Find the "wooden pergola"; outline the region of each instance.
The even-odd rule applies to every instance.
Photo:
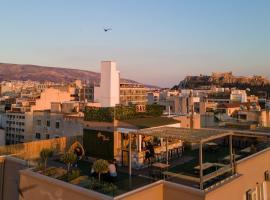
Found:
[[[166,161],[168,165],[168,140],[173,139],[177,139],[186,142],[192,143],[199,144],[199,178],[189,176],[180,174],[176,174],[169,172],[165,172],[166,175],[180,178],[191,181],[196,182],[200,185],[200,189],[203,189],[203,183],[225,173],[230,171],[234,174],[234,163],[232,143],[232,137],[234,134],[232,131],[199,129],[189,129],[172,127],[168,127],[164,126],[165,127],[158,127],[136,130],[132,130],[128,131],[129,137],[129,142],[131,142],[131,134],[135,134],[139,136],[143,135],[152,136],[163,138],[166,140]],[[229,136],[230,162],[230,166],[221,166],[221,168],[214,172],[210,174],[203,176],[203,144],[207,142],[221,138]],[[131,145],[129,145],[129,173],[131,176],[132,172],[131,151]]]

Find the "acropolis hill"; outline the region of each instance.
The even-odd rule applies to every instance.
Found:
[[[188,87],[195,88],[201,86],[208,86],[212,85],[221,86],[233,86],[237,87],[237,85],[242,85],[259,86],[263,86],[270,85],[270,81],[265,77],[257,75],[251,76],[236,76],[231,72],[227,72],[221,73],[217,72],[213,72],[211,76],[207,75],[191,76],[186,76],[185,79],[180,82],[178,86],[186,88],[185,87],[190,88]]]

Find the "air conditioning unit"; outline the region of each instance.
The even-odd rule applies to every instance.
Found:
[[[265,181],[270,181],[270,173],[267,169],[267,172],[266,170],[264,174],[265,176]]]
[[[254,189],[250,190],[248,190],[246,194],[246,200],[256,200],[257,199],[256,196],[257,198],[256,190]]]

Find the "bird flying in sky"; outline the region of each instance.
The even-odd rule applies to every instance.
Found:
[[[111,28],[104,28],[105,33],[106,32],[112,30]]]

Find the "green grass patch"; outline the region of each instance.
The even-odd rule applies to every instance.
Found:
[[[142,118],[139,118],[127,120],[123,121],[125,122],[135,126],[141,129],[146,128],[154,127],[159,126],[167,125],[171,124],[178,123],[178,121],[172,118],[162,117],[146,117]]]

